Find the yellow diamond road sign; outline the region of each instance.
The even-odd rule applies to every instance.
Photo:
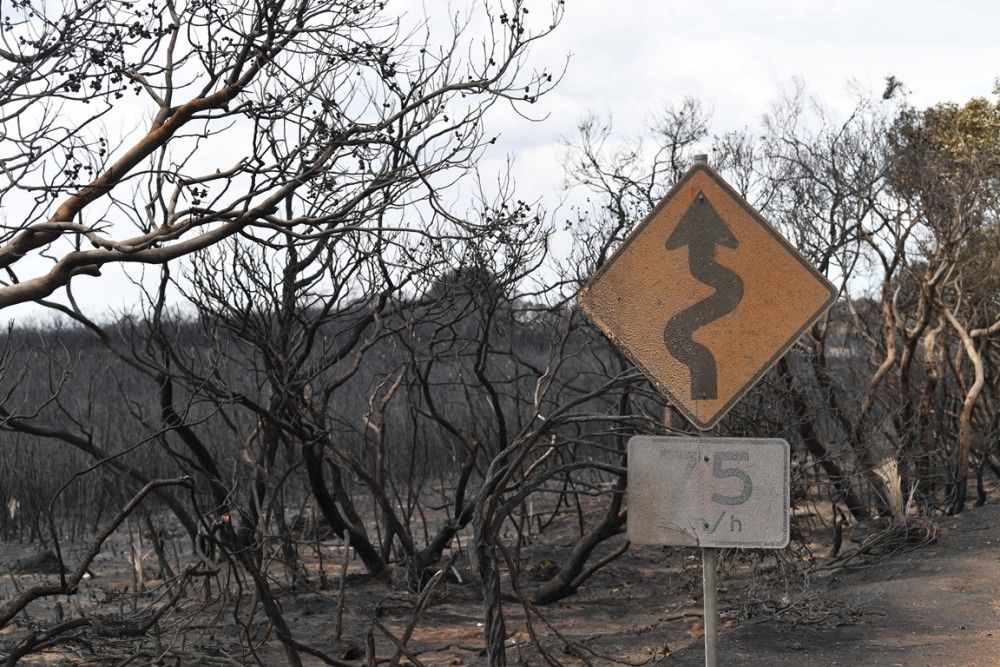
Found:
[[[838,290],[795,249],[707,164],[695,164],[578,294],[580,307],[651,379],[695,426],[705,431],[716,424],[835,301]]]

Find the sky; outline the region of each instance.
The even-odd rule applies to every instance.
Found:
[[[558,136],[572,136],[577,121],[589,110],[612,117],[616,131],[627,137],[641,134],[649,118],[664,106],[692,96],[713,110],[713,131],[720,132],[755,125],[784,88],[801,78],[808,91],[835,111],[847,112],[851,104],[849,89],[852,84],[881,95],[887,75],[895,75],[908,89],[912,103],[919,107],[942,101],[959,101],[990,94],[1000,71],[1000,2],[855,1],[774,0],[685,2],[641,0],[568,0],[565,19],[550,39],[536,50],[536,58],[547,61],[570,56],[569,67],[561,85],[533,109],[544,122],[528,123],[506,118],[502,146],[514,154],[519,185],[527,193],[546,198],[558,187],[561,169]]]
[[[568,68],[560,86],[529,109],[538,122],[530,122],[508,109],[498,109],[492,114],[490,132],[499,131],[500,139],[479,165],[485,174],[501,170],[510,156],[521,199],[546,201],[550,208],[563,197],[560,138],[572,136],[579,120],[590,111],[613,118],[616,132],[625,137],[640,136],[647,121],[665,106],[693,96],[713,111],[714,133],[755,125],[781,91],[799,78],[811,93],[836,112],[849,109],[851,85],[880,94],[890,74],[905,84],[912,103],[919,107],[946,100],[957,101],[990,94],[1000,71],[1000,3],[980,1],[955,2],[843,0],[832,2],[778,0],[677,2],[662,0],[567,0],[565,18],[552,36],[536,45],[530,64],[554,67],[568,60]],[[83,278],[75,282],[74,294],[85,310],[123,309],[135,301],[133,286],[118,268],[108,268],[100,279]],[[40,309],[29,305],[3,311],[2,320],[38,317]],[[432,15],[441,11],[445,1],[425,0]],[[476,0],[450,0],[454,9]]]

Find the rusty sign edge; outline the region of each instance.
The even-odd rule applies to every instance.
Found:
[[[686,419],[700,431],[708,431],[715,427],[778,362],[798,341],[807,330],[817,322],[836,301],[839,291],[825,276],[739,193],[713,169],[705,163],[696,163],[689,168],[681,178],[631,232],[623,242],[587,281],[577,294],[576,299],[581,310],[614,345],[637,367]],[[632,353],[629,349],[619,344],[610,329],[592,309],[587,299],[590,289],[628,248],[640,233],[680,191],[687,182],[699,171],[703,172],[748,213],[753,220],[769,234],[827,290],[829,296],[804,323],[775,353],[709,420],[703,421],[674,396]]]

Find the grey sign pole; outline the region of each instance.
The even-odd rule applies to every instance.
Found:
[[[718,663],[717,575],[721,550],[729,548],[780,549],[787,545],[789,536],[789,515],[788,502],[790,448],[787,442],[779,439],[717,438],[700,433],[698,436],[633,436],[628,442],[628,489],[630,508],[627,531],[631,545],[697,546],[702,552],[703,578],[705,665],[715,667]]]
[[[703,577],[704,637],[706,667],[718,667],[718,620],[717,597],[717,578],[718,556],[719,549],[708,547],[702,549]]]
[[[695,155],[687,172],[577,295],[581,309],[656,385],[697,430],[700,436],[633,436],[628,442],[628,536],[631,545],[688,546],[702,548],[705,666],[718,666],[718,631],[717,582],[720,548],[782,549],[788,544],[789,445],[780,439],[703,437],[794,343],[796,339],[836,301],[837,290],[708,165],[708,155]],[[801,289],[787,293],[773,288],[775,274],[794,280]],[[692,304],[689,299],[707,286],[715,291]],[[727,327],[704,327],[725,316]],[[743,295],[770,295],[767,304]],[[771,329],[760,329],[760,318],[765,316]],[[716,254],[718,245],[727,249],[717,259]],[[677,363],[687,367],[688,373],[678,372]],[[660,266],[662,273],[649,271],[649,266]],[[666,415],[667,431],[674,426]]]
[[[706,667],[718,667],[718,618],[717,593],[718,549],[706,546],[702,551],[703,577],[703,624]],[[698,154],[693,157],[694,164],[708,164],[708,156],[704,154]],[[698,435],[703,438],[705,431],[699,430]]]
[[[703,576],[703,620],[705,655],[705,667],[718,667],[718,628],[717,585],[718,555],[719,549],[712,547],[703,547],[702,552]],[[699,439],[705,435],[705,431],[699,431]]]

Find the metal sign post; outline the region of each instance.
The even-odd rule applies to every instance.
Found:
[[[717,582],[718,568],[718,551],[712,547],[703,547],[702,551],[703,587],[703,630],[706,667],[718,667],[718,586]],[[716,292],[725,296],[727,286],[729,292],[740,292],[735,300],[737,305],[742,295],[743,283],[738,279]],[[712,395],[711,388],[707,391],[703,388],[697,391],[694,387],[694,378],[698,375],[692,367],[692,393],[701,396]],[[675,242],[683,226],[683,219],[667,243],[668,247],[686,244]],[[683,318],[691,308],[668,321],[664,337],[668,341],[667,331],[674,323]],[[688,260],[694,267],[696,256],[696,244],[688,240],[691,247]],[[708,155],[700,154],[694,157],[694,163],[708,165]],[[699,204],[704,204],[705,200],[703,195],[698,198]],[[707,431],[699,430],[698,437],[703,437]],[[690,210],[686,217],[691,218]]]
[[[718,553],[715,547],[703,547],[702,551],[703,583],[703,625],[705,656],[705,667],[718,667],[718,586],[717,582],[718,566]],[[699,431],[699,438],[704,437],[706,431]]]
[[[713,667],[717,664],[718,611],[717,606],[717,572],[719,551],[723,548],[779,549],[787,545],[789,538],[789,512],[790,448],[785,440],[771,439],[654,436],[634,436],[628,442],[628,487],[629,509],[627,528],[629,540],[636,545],[696,546],[702,548],[706,665]]]
[[[707,164],[707,156],[698,155],[690,169],[581,290],[577,298],[582,311],[628,356],[700,433],[710,430],[834,303],[838,290]],[[705,665],[718,665],[718,623],[717,592],[718,551],[722,548],[785,548],[789,539],[789,449],[787,441],[769,439],[635,436],[628,442],[628,537],[632,544],[697,546],[702,549],[703,576]]]
[[[718,549],[710,547],[702,548],[703,582],[703,615],[705,658],[705,667],[718,667],[718,624],[717,591]]]

